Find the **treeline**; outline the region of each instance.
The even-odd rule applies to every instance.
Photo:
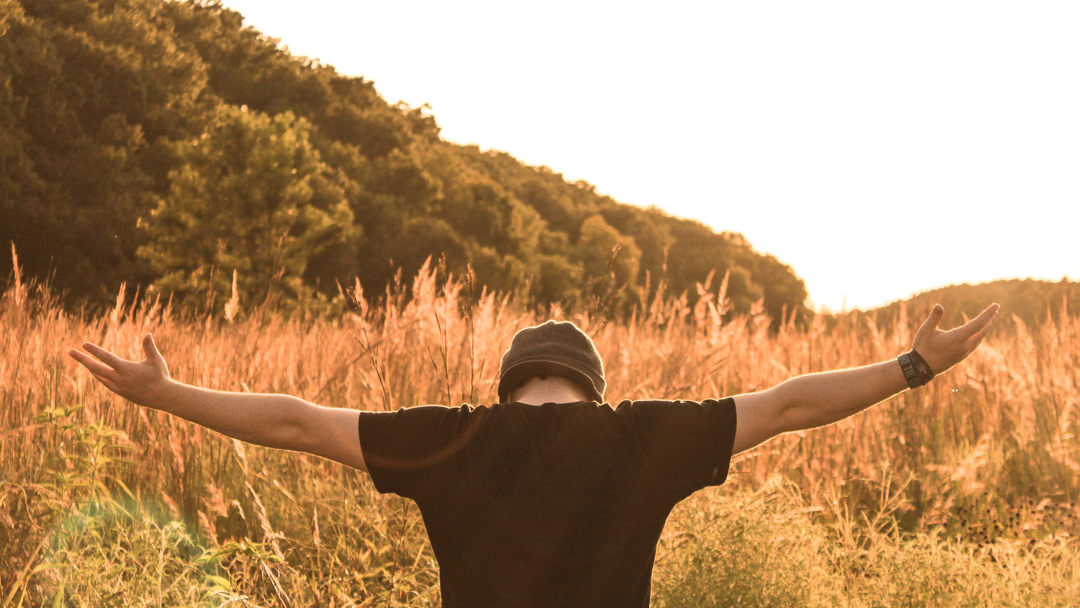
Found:
[[[242,302],[255,305],[273,294],[283,305],[331,299],[357,278],[369,294],[381,293],[397,274],[413,275],[428,257],[445,258],[446,270],[462,277],[471,267],[476,286],[523,296],[535,303],[601,301],[626,310],[663,284],[667,295],[697,294],[711,272],[713,293],[727,274],[727,295],[735,312],[746,312],[760,299],[773,317],[807,314],[805,285],[788,266],[757,252],[737,233],[717,233],[700,223],[617,202],[544,167],[528,167],[507,154],[445,142],[427,109],[388,104],[364,78],[344,77],[329,66],[291,55],[274,40],[243,26],[241,15],[214,2],[149,0],[0,0],[0,240],[14,242],[25,274],[52,281],[70,303],[111,301],[121,283],[202,303],[209,293],[229,295],[234,275]],[[11,262],[0,255],[0,274],[10,274]]]

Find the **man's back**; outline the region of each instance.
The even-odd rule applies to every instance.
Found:
[[[693,491],[725,480],[735,431],[735,406],[730,399],[700,403],[659,401],[623,402],[617,409],[591,402],[533,405],[506,403],[488,407],[416,407],[392,413],[361,413],[359,427],[367,465],[378,490],[413,498],[421,509],[440,568],[444,608],[488,606],[648,606],[655,547],[672,507]]]

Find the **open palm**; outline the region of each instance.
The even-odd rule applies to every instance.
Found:
[[[83,343],[83,348],[95,357],[73,349],[68,354],[81,364],[105,386],[122,397],[140,405],[155,407],[155,399],[160,393],[162,387],[168,383],[170,378],[168,367],[155,345],[151,334],[146,334],[141,342],[146,358],[140,362],[125,360],[92,343]]]
[[[939,330],[938,326],[944,314],[944,308],[939,304],[934,307],[929,316],[917,332],[913,342],[913,347],[925,360],[935,374],[941,374],[960,362],[976,349],[992,326],[992,322],[1000,307],[997,303],[990,305],[976,318],[961,326],[947,331]]]

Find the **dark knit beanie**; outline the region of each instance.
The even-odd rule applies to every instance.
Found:
[[[511,391],[530,378],[553,375],[565,377],[578,383],[589,393],[591,398],[599,403],[603,402],[606,385],[602,360],[591,339],[572,322],[548,321],[540,325],[526,328],[516,333],[509,348],[502,357],[498,395],[501,402],[506,402]]]

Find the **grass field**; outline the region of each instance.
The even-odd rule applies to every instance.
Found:
[[[87,339],[134,359],[143,333],[152,332],[176,380],[223,390],[290,393],[335,408],[388,409],[424,403],[494,403],[499,356],[515,330],[545,319],[500,296],[464,297],[460,282],[439,288],[433,273],[424,272],[410,285],[340,318],[286,318],[241,305],[234,318],[186,318],[158,304],[116,309],[98,316],[66,314],[44,289],[15,282],[0,299],[0,606],[438,606],[438,572],[416,507],[407,500],[377,494],[366,476],[318,458],[241,444],[173,417],[131,405],[109,393],[64,354]],[[698,493],[675,509],[660,545],[654,577],[653,606],[1073,606],[1080,595],[1080,444],[1077,425],[1080,318],[1066,317],[1042,328],[1001,323],[971,358],[934,382],[829,428],[780,437],[735,462],[728,485]],[[787,325],[772,333],[763,314],[721,320],[724,305],[707,298],[691,308],[682,299],[646,303],[645,312],[621,323],[571,314],[593,337],[608,366],[608,398],[707,398],[766,388],[792,375],[883,361],[909,348],[920,310],[884,329],[848,319],[828,330],[820,317],[803,330]]]

